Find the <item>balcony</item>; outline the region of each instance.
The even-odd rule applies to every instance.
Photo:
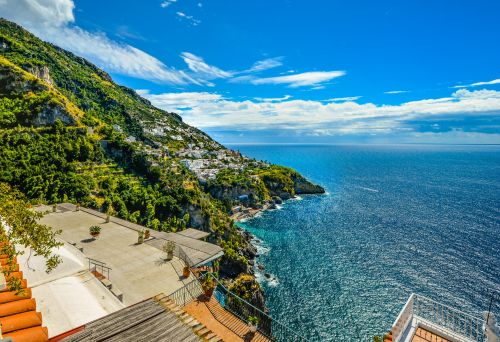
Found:
[[[486,339],[485,328],[485,320],[463,312],[420,295],[412,294],[406,303],[393,325],[389,336],[384,341],[403,342],[422,342],[426,341],[449,342],[478,342],[495,341],[490,339]]]
[[[219,337],[226,341],[247,341],[258,342],[285,341],[289,342],[300,341],[306,341],[306,339],[286,326],[275,320],[267,314],[231,292],[224,287],[212,274],[207,273],[185,285],[184,287],[169,295],[170,299],[178,305],[186,312],[215,333]],[[216,284],[213,295],[209,298],[205,296],[200,283],[206,277],[212,277]],[[249,328],[248,321],[249,316],[253,316],[258,318],[257,332],[251,333]]]

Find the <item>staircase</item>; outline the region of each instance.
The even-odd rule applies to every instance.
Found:
[[[203,341],[210,342],[222,342],[223,340],[210,330],[204,325],[187,313],[178,305],[174,301],[164,294],[161,294],[154,297],[154,298],[161,306],[175,314],[182,322],[190,327]]]

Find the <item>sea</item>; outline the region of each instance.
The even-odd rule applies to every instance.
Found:
[[[479,317],[488,307],[491,293],[500,291],[500,146],[488,145],[229,145],[247,156],[294,168],[310,180],[326,188],[325,195],[302,195],[239,225],[253,234],[259,254],[257,261],[265,270],[256,269],[258,279],[264,290],[271,316],[311,341],[372,341],[374,335],[380,335],[388,331],[411,293],[417,293]],[[500,303],[493,303],[493,310],[500,322]]]

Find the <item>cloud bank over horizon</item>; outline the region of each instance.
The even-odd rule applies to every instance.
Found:
[[[366,135],[375,138],[404,133],[415,137],[438,133],[442,136],[451,131],[456,139],[461,134],[469,139],[475,134],[491,143],[493,139],[499,139],[498,129],[500,122],[500,91],[482,89],[473,91],[461,89],[452,93],[449,97],[411,101],[396,105],[377,105],[373,103],[356,103],[359,97],[335,98],[325,101],[319,101],[292,99],[288,96],[272,99],[233,100],[217,93],[201,92],[192,92],[153,94],[146,90],[138,90],[140,94],[151,101],[154,105],[167,111],[180,113],[186,122],[205,130],[217,132],[270,131],[289,132],[290,136],[315,137],[333,137]],[[482,126],[483,132],[475,131],[469,124]]]

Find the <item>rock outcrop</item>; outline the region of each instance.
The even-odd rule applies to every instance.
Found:
[[[299,176],[292,177],[294,184],[294,190],[296,194],[321,194],[325,193],[325,189],[322,187],[318,185],[312,183],[303,177],[299,175]]]

